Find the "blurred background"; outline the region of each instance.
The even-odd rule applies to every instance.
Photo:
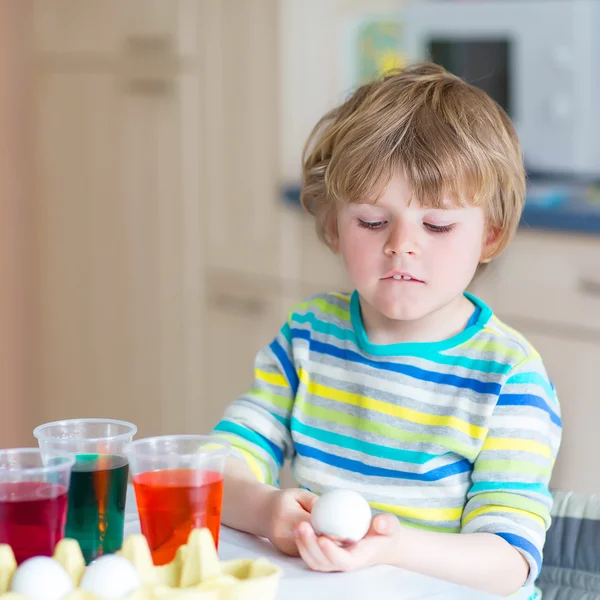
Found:
[[[348,288],[340,262],[315,239],[312,222],[297,205],[302,145],[316,121],[360,83],[408,61],[431,57],[490,92],[506,109],[517,125],[531,177],[527,207],[515,242],[472,287],[501,317],[526,335],[542,355],[561,399],[565,428],[563,448],[554,477],[563,488],[600,491],[600,475],[584,476],[580,458],[594,455],[600,412],[596,370],[600,368],[600,135],[600,43],[594,39],[600,23],[596,0],[404,2],[400,0],[0,0],[0,447],[35,445],[30,430],[44,421],[81,416],[107,416],[136,422],[140,435],[210,431],[228,403],[251,384],[254,354],[276,334],[292,304],[315,292]],[[511,15],[498,5],[511,4]]]

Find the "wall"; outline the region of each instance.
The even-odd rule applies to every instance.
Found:
[[[31,179],[27,171],[28,144],[26,91],[27,81],[27,13],[29,6],[28,0],[1,0],[0,5],[0,397],[2,409],[0,420],[0,447],[4,448],[19,445],[31,445],[32,439],[28,431],[28,412],[32,394],[30,373],[31,357],[30,351],[31,313],[31,247],[29,203],[30,197],[28,183]]]

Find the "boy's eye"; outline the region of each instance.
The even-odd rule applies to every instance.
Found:
[[[428,223],[424,223],[424,226],[430,231],[436,233],[446,233],[452,231],[455,225],[454,224],[444,225],[436,225]]]
[[[365,221],[361,219],[357,219],[358,226],[367,229],[379,229],[383,227],[387,224],[387,221]]]

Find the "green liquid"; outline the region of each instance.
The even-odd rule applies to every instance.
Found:
[[[127,458],[118,456],[91,454],[77,455],[75,464],[72,470],[68,501],[68,510],[65,537],[74,538],[79,542],[84,557],[87,563],[104,554],[117,552],[121,547],[123,540],[125,506],[129,468]]]

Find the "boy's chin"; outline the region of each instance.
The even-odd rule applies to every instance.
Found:
[[[379,306],[376,304],[374,307],[378,312],[386,318],[393,321],[402,321],[406,322],[417,321],[425,317],[430,312],[422,304],[416,305],[409,303],[398,302],[391,304],[386,303]]]

